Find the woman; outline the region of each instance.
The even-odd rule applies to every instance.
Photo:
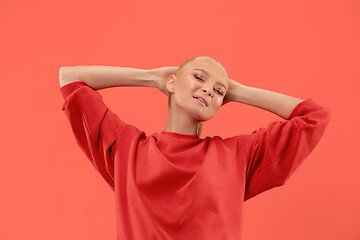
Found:
[[[199,56],[186,61],[179,67],[163,67],[149,70],[106,66],[86,66],[62,67],[59,74],[61,91],[65,101],[62,109],[68,117],[77,142],[94,166],[115,192],[118,239],[240,239],[241,235],[243,202],[269,189],[283,185],[319,142],[330,119],[330,111],[309,98],[305,100],[270,91],[243,85],[229,78],[224,67],[215,59],[208,56]],[[162,132],[148,135],[134,126],[123,121],[105,105],[100,94],[95,90],[118,86],[134,86],[155,87],[168,96],[169,112],[168,119]],[[221,106],[231,101],[247,104],[267,110],[282,117],[284,121],[273,122],[249,134],[236,135],[225,139],[218,136],[201,138],[202,123],[212,118]]]

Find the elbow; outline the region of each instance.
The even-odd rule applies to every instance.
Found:
[[[328,126],[331,118],[331,113],[330,109],[324,107],[320,113],[319,111],[319,119],[317,123],[317,127],[321,133],[322,136],[322,134]]]
[[[70,67],[60,67],[59,72],[59,82],[60,88],[72,82],[73,82],[73,81],[68,68]]]
[[[60,88],[70,83],[77,81],[82,81],[76,76],[78,75],[76,71],[74,71],[73,67],[60,67],[59,72],[59,80]]]
[[[59,80],[61,78],[64,72],[65,67],[60,67],[59,72]]]
[[[329,108],[325,108],[326,120],[326,125],[328,125],[332,116],[332,113],[330,109]]]
[[[64,84],[63,85],[63,80],[64,68],[66,67],[60,67],[59,72],[59,83],[61,88]]]

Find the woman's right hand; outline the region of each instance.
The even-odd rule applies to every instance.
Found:
[[[178,68],[179,67],[162,67],[158,68],[152,69],[156,77],[156,88],[157,88],[166,95],[169,96],[169,93],[167,89],[167,82],[170,76],[175,74]]]

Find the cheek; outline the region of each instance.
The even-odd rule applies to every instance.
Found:
[[[220,98],[220,97],[215,100],[217,101],[214,101],[214,104],[218,107],[220,107],[222,104],[223,98]]]
[[[184,106],[188,104],[192,99],[191,100],[190,95],[183,92],[177,91],[179,92],[175,92],[173,96],[174,98],[174,102],[175,100],[176,105],[180,106]]]

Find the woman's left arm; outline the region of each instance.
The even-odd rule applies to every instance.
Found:
[[[233,101],[242,103],[261,108],[265,110],[269,111],[285,119],[289,119],[288,118],[296,106],[304,100],[302,99],[275,92],[268,90],[252,87],[246,86],[239,83],[232,79],[230,79],[229,88],[224,98],[223,105],[229,102]]]

